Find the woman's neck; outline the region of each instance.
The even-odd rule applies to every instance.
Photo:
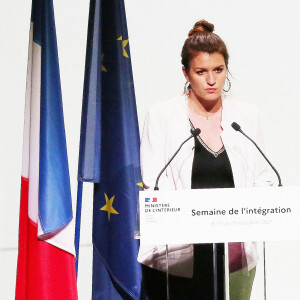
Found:
[[[221,95],[218,99],[214,100],[206,100],[196,96],[192,91],[191,92],[188,97],[189,99],[189,107],[196,113],[200,113],[198,114],[204,113],[213,114],[217,112],[222,106],[222,100]]]

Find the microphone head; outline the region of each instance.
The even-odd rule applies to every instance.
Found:
[[[194,129],[191,129],[191,133],[194,137],[198,136],[201,132],[202,131],[198,128]]]
[[[235,122],[234,122],[230,125],[232,126],[234,130],[239,131],[241,129],[240,125]]]

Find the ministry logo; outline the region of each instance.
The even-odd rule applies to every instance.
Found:
[[[151,201],[151,198],[145,198],[145,202],[150,203],[150,202],[153,203],[153,202],[156,203],[157,203],[157,199],[155,196],[154,199],[153,197]]]

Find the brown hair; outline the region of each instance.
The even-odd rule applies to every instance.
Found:
[[[186,70],[189,70],[190,64],[191,59],[195,56],[196,52],[205,52],[210,54],[216,52],[217,52],[223,55],[226,67],[228,68],[229,55],[225,44],[221,38],[213,32],[214,30],[214,25],[204,20],[202,20],[195,23],[194,27],[190,30],[187,38],[182,49],[181,56],[182,57],[181,61]]]

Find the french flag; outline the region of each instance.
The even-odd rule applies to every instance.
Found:
[[[72,207],[65,135],[58,60],[53,5],[52,0],[33,0],[32,7],[27,77],[24,131],[23,157],[22,172],[19,235],[19,248],[16,287],[16,300],[25,299],[29,300],[42,299],[78,299],[76,281],[74,239],[74,228],[72,220]]]

